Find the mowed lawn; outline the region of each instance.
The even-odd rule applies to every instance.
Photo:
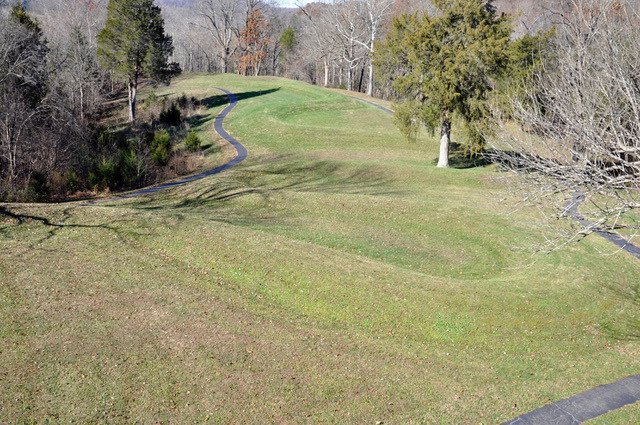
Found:
[[[213,87],[222,87],[239,94],[240,103],[227,119],[225,128],[249,149],[248,161],[222,174],[144,198],[85,206],[79,204],[6,206],[10,211],[36,217],[22,224],[6,217],[0,226],[0,422],[221,423],[445,423],[460,424],[497,423],[552,401],[640,371],[640,262],[594,236],[551,253],[535,252],[546,236],[534,214],[523,208],[512,213],[515,202],[494,167],[436,170],[437,142],[425,135],[419,143],[406,143],[385,113],[340,93],[282,79],[203,75],[181,79],[159,94],[208,96],[212,114],[221,109],[223,99]],[[634,407],[615,413],[610,422],[628,423],[640,420],[640,409]],[[216,140],[211,119],[202,119],[198,132],[211,143]]]

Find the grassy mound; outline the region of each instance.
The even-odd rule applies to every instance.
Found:
[[[533,253],[529,248],[544,238],[526,211],[509,214],[508,195],[492,168],[436,170],[437,143],[425,136],[418,144],[406,144],[385,113],[339,93],[282,79],[202,75],[179,80],[166,91],[204,97],[211,112],[195,128],[205,144],[213,142],[213,116],[227,100],[212,88],[221,86],[238,94],[239,103],[224,125],[249,150],[248,161],[228,172],[149,197],[93,206],[65,205],[6,207],[14,214],[2,223],[0,266],[0,361],[3,365],[0,422],[52,420],[90,422],[215,422],[457,423],[498,422],[556,399],[638,372],[640,367],[638,262],[624,253],[611,257],[608,243],[593,236],[551,254]],[[637,408],[620,413],[630,420],[638,417]]]

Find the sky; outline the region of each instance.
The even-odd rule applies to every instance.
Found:
[[[296,4],[297,0],[276,0],[279,5],[285,7],[296,7]],[[302,4],[304,4],[308,3],[308,1],[304,1],[304,0],[302,2]]]

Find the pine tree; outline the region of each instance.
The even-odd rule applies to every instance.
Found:
[[[136,104],[138,84],[142,78],[148,78],[155,82],[167,82],[180,71],[177,63],[169,63],[169,58],[173,52],[172,38],[164,33],[164,21],[159,7],[155,6],[153,0],[110,0],[107,9],[107,17],[104,29],[98,34],[98,57],[101,65],[110,71],[115,79],[119,79],[127,84],[129,103],[129,115],[130,121],[134,121],[136,116]]]
[[[413,15],[405,15],[395,19],[391,30],[375,56],[375,61],[380,73],[392,81],[392,87],[405,102],[399,106],[396,120],[407,137],[414,137],[421,123],[433,131],[439,127],[442,134],[438,167],[448,167],[450,138],[453,122],[465,125],[471,143],[478,148],[484,143],[483,130],[488,114],[487,100],[493,85],[492,78],[499,75],[507,63],[507,49],[512,30],[510,22],[503,16],[498,16],[490,0],[432,0],[441,13],[434,17]]]

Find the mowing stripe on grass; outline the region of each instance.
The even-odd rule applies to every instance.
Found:
[[[162,190],[183,185],[198,180],[220,173],[244,161],[248,155],[246,148],[225,130],[223,126],[223,122],[226,117],[237,104],[237,98],[233,93],[221,88],[215,88],[227,94],[230,104],[226,106],[215,119],[214,125],[216,132],[236,149],[236,156],[228,162],[222,165],[206,171],[155,186],[148,187],[112,197],[103,199],[97,199],[86,202],[85,204],[89,205],[102,202],[112,201],[120,199],[127,199],[155,193]]]
[[[569,398],[561,400],[525,414],[503,424],[504,425],[545,425],[549,424],[560,425],[568,425],[579,424],[587,420],[595,418],[609,412],[640,401],[640,375],[633,375],[610,384],[602,385]]]

